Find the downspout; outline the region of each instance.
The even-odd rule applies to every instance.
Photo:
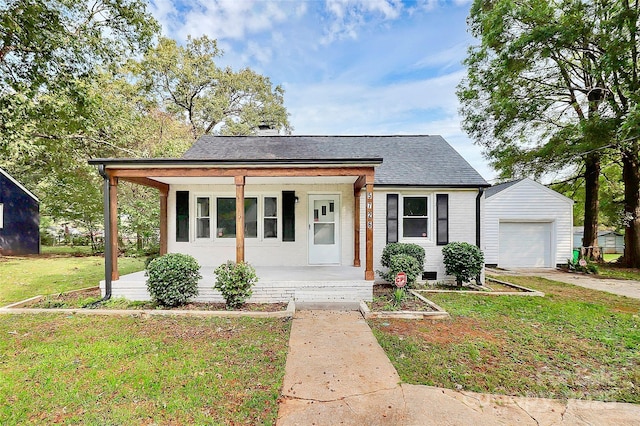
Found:
[[[478,194],[476,198],[476,246],[481,249],[481,199],[484,192],[484,188],[479,186],[478,190]]]
[[[478,193],[476,199],[476,245],[481,251],[481,199],[483,195],[484,191],[484,187],[478,187]],[[483,285],[483,281],[482,277],[483,273],[481,272],[476,278],[476,283],[479,285]],[[484,264],[482,270],[484,272]]]
[[[101,303],[110,299],[112,295],[112,280],[111,273],[112,265],[110,233],[110,197],[109,178],[106,172],[104,163],[103,164],[98,165],[98,171],[104,180],[104,248],[105,264],[105,294],[103,298],[86,306],[89,307],[94,307]]]

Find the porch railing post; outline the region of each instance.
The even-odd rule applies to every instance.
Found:
[[[110,233],[109,242],[111,245],[111,277],[114,281],[119,279],[118,260],[118,255],[119,251],[118,244],[118,202],[117,197],[118,177],[109,176],[109,208],[110,212],[109,217],[110,222],[109,229]]]
[[[366,197],[365,201],[366,205],[365,215],[366,231],[366,257],[365,280],[373,281],[375,277],[373,267],[373,225],[374,221],[373,212],[373,194],[374,176],[373,173],[366,175]]]
[[[158,254],[162,255],[166,254],[168,249],[167,242],[168,231],[167,227],[168,223],[167,218],[167,209],[168,193],[168,189],[161,189],[160,192],[160,253]]]
[[[244,262],[245,258],[245,240],[244,230],[245,226],[244,207],[244,194],[245,176],[235,176],[236,194],[236,263]]]
[[[360,254],[360,218],[361,188],[354,188],[354,260],[353,267],[361,267]]]

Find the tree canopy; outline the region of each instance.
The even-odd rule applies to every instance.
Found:
[[[138,65],[144,87],[152,94],[156,95],[168,111],[185,114],[190,125],[194,140],[204,134],[218,133],[234,135],[244,135],[254,133],[260,125],[265,124],[279,131],[290,131],[288,115],[284,106],[284,91],[281,86],[273,86],[269,79],[247,68],[235,72],[229,67],[221,68],[216,65],[215,60],[222,55],[215,41],[204,36],[194,39],[189,37],[185,46],[178,45],[175,40],[161,38],[157,46],[147,52],[144,58]]]
[[[585,184],[585,227],[589,227],[594,241],[597,228],[599,175],[602,161],[622,166],[625,185],[626,261],[631,264],[640,265],[640,221],[638,159],[638,140],[640,129],[637,113],[638,89],[637,63],[638,57],[638,2],[625,0],[606,1],[566,0],[474,0],[468,22],[472,33],[481,43],[470,48],[466,62],[469,74],[458,89],[464,128],[483,150],[504,179],[524,175],[538,176],[554,170],[572,174],[581,169]]]

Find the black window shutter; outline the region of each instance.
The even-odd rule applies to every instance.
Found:
[[[398,194],[387,194],[387,216],[386,220],[387,230],[387,243],[394,243],[398,242],[398,212],[399,198]]]
[[[189,191],[176,191],[176,241],[181,242],[189,242]]]
[[[282,210],[283,226],[282,235],[283,241],[295,241],[295,191],[282,191]]]
[[[436,194],[436,207],[437,229],[436,231],[437,235],[437,245],[444,245],[448,244],[449,240],[448,228],[448,194]]]

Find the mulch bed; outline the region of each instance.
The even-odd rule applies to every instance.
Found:
[[[99,300],[101,297],[100,290],[96,288],[58,294],[50,295],[34,301],[24,306],[26,308],[81,308],[86,304],[89,299]],[[95,307],[102,309],[121,309],[144,310],[156,309],[171,310],[191,310],[214,311],[223,311],[227,310],[225,303],[211,302],[191,302],[179,307],[174,308],[159,306],[150,301],[142,302],[128,302],[123,299],[121,304],[119,299],[113,299],[111,304],[102,304]],[[246,303],[237,311],[279,312],[287,309],[287,303]]]
[[[407,291],[405,297],[400,306],[394,306],[393,297],[393,293],[396,288],[395,286],[388,284],[376,284],[373,288],[373,301],[368,303],[371,310],[374,311],[408,311],[431,312],[435,311],[432,307]]]

